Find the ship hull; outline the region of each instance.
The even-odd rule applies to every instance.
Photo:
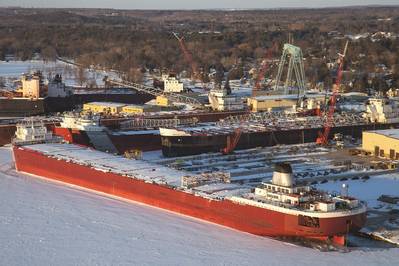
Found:
[[[116,123],[128,120],[115,120],[106,121],[101,121],[102,125],[110,129],[107,133],[109,139],[117,150],[119,154],[123,154],[124,152],[133,150],[150,151],[159,150],[162,148],[161,141],[161,137],[158,130],[151,129],[145,130],[119,130],[120,125]],[[199,122],[214,122],[229,116],[246,114],[246,111],[227,111],[225,112],[205,112],[172,114],[155,115],[150,117],[150,119],[171,119],[175,118],[182,119],[187,119],[195,117],[197,118]],[[93,147],[93,145],[86,131],[60,127],[55,127],[54,134],[61,137],[69,143]]]
[[[0,125],[0,146],[2,146],[10,143],[13,136],[14,136],[16,129],[16,127],[17,126],[8,124],[9,125]]]
[[[112,90],[119,90],[117,89],[109,89],[110,93],[105,90],[101,92],[82,94],[74,94],[68,97],[46,97],[44,100],[44,109],[45,113],[49,113],[69,111],[73,110],[77,107],[89,102],[113,102],[129,104],[143,104],[155,98],[154,96],[145,93],[137,92],[133,90],[127,89],[120,89],[123,90],[129,90],[131,93],[112,93]]]
[[[85,146],[90,147],[92,147],[89,137],[86,133],[85,131],[74,129],[59,127],[55,127],[52,134],[62,137],[66,142]]]
[[[157,130],[149,130],[147,131],[133,131],[129,134],[130,133],[116,132],[108,132],[107,135],[110,141],[114,146],[119,154],[122,154],[128,151],[134,150],[147,151],[161,150],[161,140],[160,136],[159,131],[155,132]],[[89,147],[94,147],[86,131],[60,127],[56,127],[53,132],[56,135],[61,137],[69,143],[81,145]]]
[[[112,90],[118,90],[118,89],[109,89],[101,92],[82,94],[74,94],[68,97],[49,97],[37,99],[19,98],[7,99],[9,98],[0,98],[0,117],[23,117],[68,111],[75,109],[77,107],[89,102],[99,101],[116,102],[130,104],[143,104],[155,98],[154,96],[128,89],[119,89],[125,91],[129,91],[129,93],[112,93]]]
[[[161,138],[158,130],[149,130],[146,134],[146,132],[131,134],[110,133],[108,135],[112,143],[117,150],[119,154],[123,154],[124,152],[133,150],[148,151],[161,150]]]
[[[22,117],[42,114],[45,113],[45,106],[44,99],[40,98],[41,99],[16,98],[12,99],[0,98],[0,117]]]
[[[364,225],[366,217],[364,212],[343,217],[319,218],[319,227],[312,227],[300,225],[298,216],[247,205],[239,204],[227,199],[223,200],[215,200],[192,194],[170,186],[146,182],[142,180],[124,176],[109,172],[100,171],[84,165],[80,165],[59,159],[49,157],[28,147],[13,147],[16,170],[78,186],[84,188],[138,202],[225,226],[257,235],[275,237],[298,237],[322,239],[340,239],[350,231],[358,230]]]
[[[162,146],[162,151],[164,156],[169,157],[185,156],[211,152],[218,152],[225,148],[231,137],[230,135],[199,135],[181,136],[161,136]],[[322,132],[323,128],[308,128],[306,129],[301,129],[283,130],[242,133],[236,146],[236,149],[246,149],[260,147],[265,147],[279,145],[301,144],[306,143],[315,142],[318,136],[319,132]],[[347,136],[351,136],[354,138],[361,138],[363,130],[367,130],[386,129],[394,127],[399,127],[399,124],[368,124],[366,125],[355,125],[336,127],[331,128],[330,134],[330,138],[334,136],[335,133],[341,133]]]

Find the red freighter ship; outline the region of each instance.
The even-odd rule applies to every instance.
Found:
[[[190,216],[261,236],[280,237],[301,237],[314,239],[331,240],[342,245],[348,232],[358,230],[364,225],[366,217],[366,204],[348,196],[332,196],[307,186],[296,183],[289,164],[277,164],[272,181],[263,183],[256,188],[243,184],[230,183],[229,175],[221,173],[213,173],[197,175],[140,160],[130,160],[123,157],[72,144],[56,143],[43,125],[38,122],[31,121],[19,124],[14,142],[13,151],[16,169],[20,171],[126,199],[139,202],[170,211]]]

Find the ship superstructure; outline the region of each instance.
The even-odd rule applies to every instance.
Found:
[[[380,98],[372,98],[368,100],[368,104],[366,107],[366,112],[364,116],[372,122],[383,123],[399,123],[399,101],[386,98]]]
[[[241,203],[245,203],[257,206],[261,205],[265,208],[273,208],[277,206],[283,208],[289,209],[291,211],[296,211],[302,215],[307,212],[322,213],[333,213],[339,211],[345,211],[358,208],[362,205],[357,199],[344,195],[335,195],[333,196],[325,192],[318,191],[310,186],[302,184],[297,184],[294,179],[292,169],[290,165],[286,163],[278,163],[274,172],[272,180],[268,182],[264,182],[252,192],[237,196],[232,197],[232,200]],[[313,226],[319,226],[317,219],[307,219],[310,221],[314,222]]]
[[[16,128],[15,137],[12,142],[15,145],[20,145],[38,143],[43,143],[56,141],[60,141],[60,139],[53,136],[52,132],[48,130],[44,123],[41,119],[33,118],[26,118],[18,123]]]
[[[208,94],[208,98],[211,106],[213,110],[222,111],[242,110],[244,109],[244,105],[243,100],[239,97],[231,93],[231,89],[223,88],[212,88]]]
[[[77,145],[44,141],[42,137],[36,142],[24,142],[33,139],[31,130],[24,130],[25,126],[20,124],[21,128],[14,144],[13,151],[17,170],[118,197],[143,203],[178,213],[190,216],[261,236],[282,237],[300,237],[332,241],[343,245],[348,232],[358,230],[364,225],[366,217],[366,207],[364,203],[346,196],[330,196],[311,187],[295,183],[290,165],[282,163],[277,165],[272,180],[254,187],[248,184],[230,183],[230,178],[228,174],[218,172],[197,174],[171,168],[146,161],[126,158]]]

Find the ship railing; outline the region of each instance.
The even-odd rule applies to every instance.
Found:
[[[194,125],[198,123],[198,119],[195,117],[191,118],[183,119],[171,118],[173,119],[142,119],[142,118],[125,121],[120,123],[121,127],[121,129],[125,130],[134,129],[155,128],[161,128],[159,127],[167,128],[171,128],[176,127],[182,125]]]

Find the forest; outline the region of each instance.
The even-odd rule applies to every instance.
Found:
[[[225,10],[157,11],[98,9],[46,9],[0,8],[0,60],[5,60],[9,56],[23,60],[31,59],[35,54],[39,54],[46,60],[54,60],[57,56],[76,60],[79,64],[111,68],[125,72],[131,80],[138,80],[144,70],[164,69],[178,73],[184,71],[189,75],[192,70],[191,64],[185,58],[173,33],[183,37],[185,44],[195,63],[201,71],[202,78],[207,79],[210,71],[229,72],[229,79],[245,78],[251,68],[258,69],[263,61],[268,50],[275,46],[271,53],[273,61],[266,75],[275,76],[277,62],[281,54],[282,45],[289,40],[303,50],[307,80],[314,85],[320,82],[331,84],[334,74],[328,65],[337,59],[337,53],[342,51],[346,40],[350,40],[349,50],[345,60],[346,80],[350,80],[352,90],[363,91],[369,85],[383,91],[393,86],[399,87],[399,6],[392,7],[364,7],[308,9],[246,10],[229,11]]]

